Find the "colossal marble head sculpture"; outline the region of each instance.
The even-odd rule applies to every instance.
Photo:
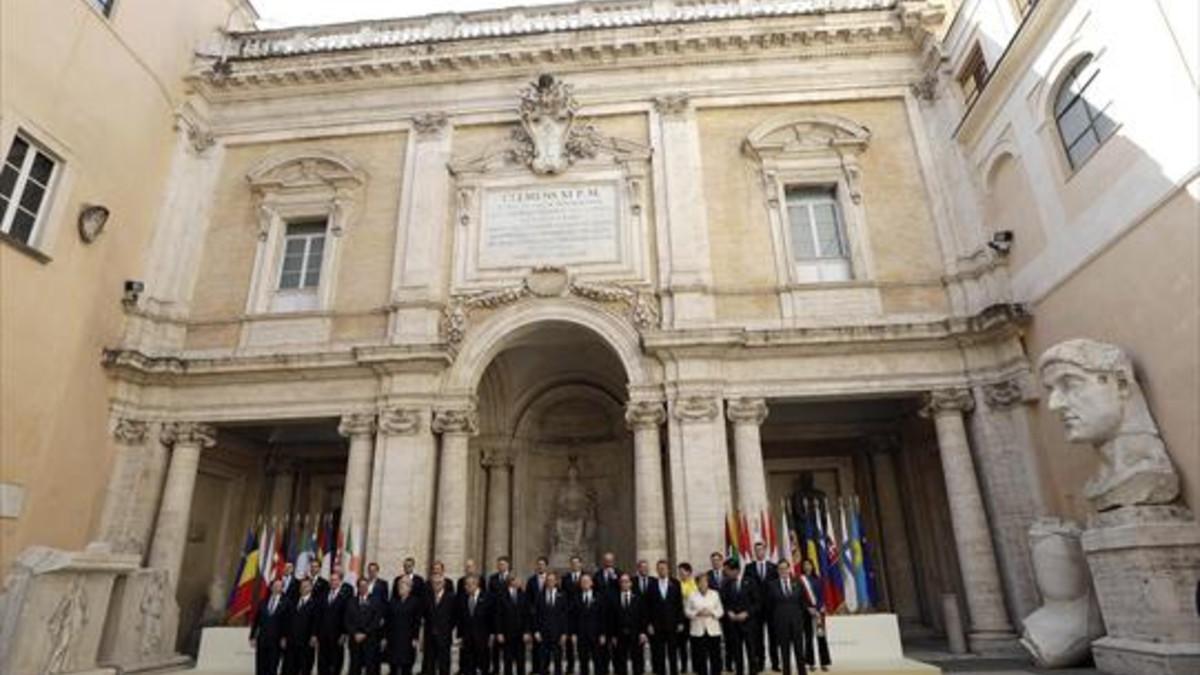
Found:
[[[1054,345],[1041,356],[1038,367],[1042,380],[1048,391],[1047,406],[1062,418],[1070,442],[1091,444],[1100,454],[1101,468],[1085,485],[1085,494],[1097,510],[1102,511],[1123,506],[1171,503],[1179,496],[1178,480],[1134,374],[1131,361],[1121,348],[1111,344],[1085,339],[1073,339]]]

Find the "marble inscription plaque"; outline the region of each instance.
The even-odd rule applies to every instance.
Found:
[[[590,182],[547,186],[488,189],[483,193],[479,264],[481,268],[490,268],[547,264],[611,262],[619,259],[617,186],[610,182]]]

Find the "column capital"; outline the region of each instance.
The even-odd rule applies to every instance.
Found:
[[[412,122],[413,129],[416,131],[419,139],[440,138],[446,130],[448,125],[448,115],[444,112],[430,112],[419,114],[413,117]]]
[[[974,406],[974,401],[969,388],[946,388],[931,391],[926,394],[924,405],[921,411],[921,415],[928,418],[949,414],[958,414],[971,411]]]
[[[706,421],[714,419],[719,415],[720,407],[717,397],[710,395],[689,395],[676,398],[671,408],[672,413],[674,417],[684,422],[693,421]]]
[[[418,433],[422,427],[422,421],[425,416],[423,411],[419,409],[401,407],[397,406],[381,410],[378,419],[378,428],[380,433],[390,435],[410,435]]]
[[[1009,409],[1032,398],[1028,393],[1022,378],[1015,377],[998,382],[986,384],[980,388],[988,408],[993,409]]]
[[[435,411],[432,424],[432,430],[437,433],[448,434],[456,433],[474,435],[477,431],[478,426],[477,413],[473,408],[459,408],[457,409],[440,409]]]
[[[124,445],[139,445],[145,441],[149,430],[149,424],[145,421],[122,417],[117,419],[113,428],[112,433],[117,442]]]
[[[361,435],[370,435],[375,429],[376,422],[374,413],[364,412],[355,412],[344,414],[341,419],[338,428],[338,433],[343,436],[350,437]]]
[[[164,445],[195,445],[201,448],[209,448],[214,446],[216,442],[216,429],[208,424],[196,422],[174,422],[164,425],[160,438]]]
[[[689,108],[691,104],[689,96],[684,93],[675,93],[657,97],[652,101],[656,112],[665,117],[679,116],[685,113]]]
[[[482,465],[490,469],[501,469],[513,466],[513,457],[507,450],[499,448],[491,448],[484,451],[482,459]]]
[[[663,405],[660,401],[630,401],[626,407],[625,421],[630,429],[659,428],[666,420],[666,415]]]
[[[735,399],[731,399],[726,402],[726,414],[728,419],[735,424],[752,424],[756,426],[761,425],[768,415],[768,408],[764,398],[740,397]]]

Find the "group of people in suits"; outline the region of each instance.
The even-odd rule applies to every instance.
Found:
[[[420,655],[421,675],[451,675],[451,654],[456,643],[459,649],[458,675],[526,675],[527,664],[532,675],[645,675],[647,646],[653,675],[719,675],[724,669],[739,675],[762,673],[769,655],[772,670],[791,675],[792,654],[800,670],[827,669],[830,662],[819,583],[808,560],[799,576],[788,561],[769,562],[760,543],[753,561],[744,566],[713,552],[710,571],[696,576],[689,563],[680,563],[674,575],[668,561],[658,560],[652,574],[648,561],[639,561],[634,572],[621,572],[612,553],[606,553],[594,571],[586,571],[577,556],[562,573],[550,569],[547,558],[539,557],[527,578],[512,571],[509,557],[497,558],[495,572],[483,577],[470,560],[457,584],[436,561],[427,580],[414,571],[415,561],[409,557],[391,584],[379,577],[379,566],[373,562],[352,588],[336,566],[327,579],[320,577],[320,565],[314,562],[307,579],[288,574],[272,583],[269,596],[260,604],[251,632],[258,675],[308,675],[315,665],[321,675],[340,675],[348,651],[350,675],[378,674],[385,662],[393,675],[411,675]]]

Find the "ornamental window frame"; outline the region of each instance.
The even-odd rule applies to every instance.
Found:
[[[1049,119],[1052,123],[1059,157],[1063,162],[1068,175],[1073,175],[1089,162],[1116,133],[1121,124],[1113,118],[1114,100],[1106,96],[1102,84],[1095,84],[1102,74],[1099,64],[1100,53],[1083,52],[1068,61],[1056,78],[1047,98]],[[1064,132],[1063,121],[1068,111],[1081,104],[1087,121],[1083,128],[1070,139]],[[1078,142],[1090,135],[1095,143],[1087,154],[1078,158],[1072,156],[1072,150]],[[1071,97],[1069,103],[1060,109],[1060,104],[1068,88],[1081,81],[1083,85]],[[1103,121],[1107,126],[1106,132],[1102,135],[1096,123]]]
[[[870,130],[849,119],[833,115],[803,113],[782,115],[767,120],[751,131],[743,143],[743,152],[757,164],[762,182],[762,194],[771,232],[776,273],[781,292],[809,286],[867,282],[874,278],[874,266],[870,250],[862,190],[860,156],[869,146]],[[787,191],[808,188],[831,190],[836,204],[850,272],[845,278],[823,279],[819,269],[820,261],[797,261],[790,233],[791,225],[787,208]]]
[[[336,288],[337,273],[344,233],[353,223],[366,181],[366,174],[347,158],[324,150],[305,150],[269,157],[247,173],[257,218],[257,247],[246,307],[246,315],[289,315],[298,313],[331,311]],[[325,222],[324,245],[317,286],[313,288],[280,288],[288,226],[316,222]]]

